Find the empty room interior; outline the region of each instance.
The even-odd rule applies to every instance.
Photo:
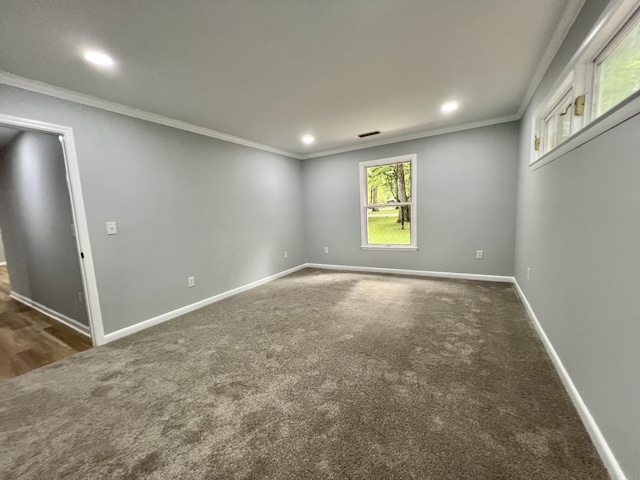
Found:
[[[180,2],[0,0],[0,477],[7,479],[77,478],[330,479],[640,479],[640,161],[640,0],[558,0],[240,1]]]

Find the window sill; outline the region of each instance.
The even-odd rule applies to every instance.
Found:
[[[637,115],[640,114],[640,90],[580,130],[554,149],[531,163],[530,167],[533,171],[563,156],[573,150],[601,135],[620,124]]]
[[[413,246],[388,245],[387,245],[364,245],[359,248],[368,251],[376,251],[374,250],[383,251],[417,251],[418,249],[417,247]]]

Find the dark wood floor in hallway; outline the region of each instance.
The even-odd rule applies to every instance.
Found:
[[[35,310],[10,298],[10,283],[6,266],[0,266],[0,381],[9,378],[14,377],[88,349],[92,346],[89,338]]]

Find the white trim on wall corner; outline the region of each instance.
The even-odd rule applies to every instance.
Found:
[[[9,296],[13,299],[21,303],[34,309],[58,322],[59,322],[90,338],[91,336],[89,327],[48,307],[45,306],[29,298],[15,292],[11,291]]]
[[[390,274],[397,275],[420,276],[439,278],[460,279],[499,282],[505,282],[509,283],[513,282],[513,277],[509,276],[488,275],[463,273],[445,272],[385,268],[338,265],[311,263],[307,263],[305,267],[331,270],[344,271]]]
[[[116,331],[105,335],[105,344],[167,321],[178,317],[222,300],[257,287],[305,268],[308,264],[301,264],[301,265],[233,289],[180,308]]]
[[[545,332],[527,299],[515,278],[514,277],[513,282],[514,287],[524,306],[543,344],[573,403],[603,462],[613,480],[626,480],[626,477],[604,437],[563,364],[559,356]]]
[[[7,264],[5,260],[4,262],[0,262],[0,266],[6,266]]]

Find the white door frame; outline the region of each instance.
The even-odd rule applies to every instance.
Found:
[[[90,242],[88,226],[83,198],[73,131],[71,127],[64,126],[6,115],[0,113],[0,125],[17,127],[29,130],[60,135],[63,139],[63,147],[67,181],[71,200],[72,213],[74,220],[78,253],[84,257],[80,262],[82,277],[87,299],[86,303],[88,314],[92,339],[95,346],[105,344],[103,325],[96,278]]]

